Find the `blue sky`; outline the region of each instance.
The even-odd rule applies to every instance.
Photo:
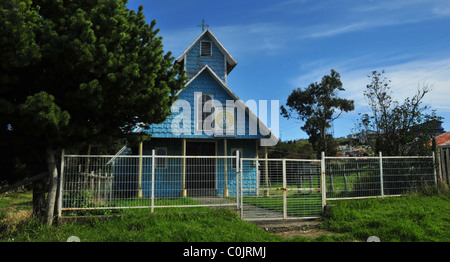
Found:
[[[208,0],[129,0],[128,7],[135,10],[142,4],[148,23],[155,18],[162,37],[165,51],[171,51],[176,58],[201,34],[201,27],[196,26],[204,19],[213,33],[236,60],[238,64],[228,76],[228,85],[243,101],[254,100],[279,100],[280,105],[284,104],[291,91],[299,87],[306,88],[311,82],[317,82],[332,69],[340,73],[345,90],[340,96],[355,100],[355,110],[342,116],[334,122],[334,137],[345,136],[353,131],[359,114],[369,110],[363,95],[366,86],[369,82],[368,76],[374,70],[385,70],[385,76],[390,79],[394,98],[400,101],[413,94],[419,85],[430,85],[433,91],[426,96],[424,102],[437,110],[437,114],[444,117],[444,129],[450,132],[450,0],[284,0],[277,1],[261,0],[228,0],[224,1]],[[279,117],[279,133],[281,140],[292,140],[308,137],[301,129],[301,121]]]

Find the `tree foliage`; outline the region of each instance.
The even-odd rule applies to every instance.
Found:
[[[427,85],[419,86],[412,97],[408,97],[401,103],[393,99],[390,83],[391,81],[384,76],[384,70],[381,72],[373,71],[371,76],[369,76],[371,82],[366,87],[364,94],[371,109],[371,113],[362,114],[358,124],[359,130],[364,134],[372,133],[374,135],[365,137],[367,142],[376,152],[381,152],[385,155],[425,155],[431,153],[430,141],[435,136],[436,130],[441,124],[442,117],[437,116],[434,110],[430,110],[430,106],[423,104],[423,99],[432,89]]]
[[[149,24],[145,21],[142,5],[136,12],[127,8],[125,0],[13,0],[0,2],[0,132],[8,141],[2,139],[1,146],[18,154],[27,150],[26,146],[31,145],[38,151],[35,157],[49,159],[49,152],[57,153],[62,147],[73,151],[80,145],[92,144],[106,146],[120,139],[131,139],[135,137],[133,130],[146,124],[163,122],[170,113],[170,108],[176,98],[176,93],[184,87],[185,77],[179,66],[173,64],[174,59],[170,52],[164,53],[161,37],[157,36],[159,31],[154,20]]]
[[[312,145],[318,156],[320,156],[320,152],[324,151],[328,155],[333,155],[336,153],[332,135],[327,133],[327,129],[331,127],[331,123],[335,120],[340,117],[342,113],[354,110],[354,101],[338,97],[338,91],[345,91],[340,78],[340,74],[332,69],[330,75],[325,75],[320,82],[311,83],[307,88],[303,89],[299,88],[292,91],[287,100],[286,105],[287,109],[281,105],[281,115],[289,119],[294,118],[301,120],[305,124],[301,127],[309,136],[309,141]]]
[[[299,139],[301,140],[280,141],[274,148],[269,151],[269,158],[289,158],[310,159],[314,159],[317,157],[313,149],[311,144],[307,140]]]

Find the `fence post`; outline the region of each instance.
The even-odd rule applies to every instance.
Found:
[[[439,185],[437,183],[437,179],[436,164],[436,158],[434,150],[432,153],[433,165],[433,170],[435,185],[435,186]],[[442,183],[442,178],[441,181]]]
[[[286,174],[286,159],[282,159],[282,175],[283,183],[282,181],[283,193],[283,219],[287,219],[287,191]]]
[[[140,142],[139,145],[139,158],[138,175],[138,198],[142,198],[142,178],[143,154],[143,142]]]
[[[154,211],[154,195],[155,171],[155,151],[153,148],[152,153],[152,164],[151,181],[151,213],[155,212]]]
[[[65,151],[66,150],[62,149],[61,158],[61,164],[59,182],[59,192],[57,210],[58,218],[60,218],[62,214],[62,201],[63,183],[64,166],[65,156]]]
[[[182,197],[187,197],[186,180],[186,144],[186,140],[187,139],[183,138],[182,143],[182,153],[183,157],[182,164]]]
[[[383,166],[382,157],[382,153],[380,150],[379,154],[379,158],[380,172],[380,182],[381,196],[384,197],[384,192],[383,175]]]
[[[228,197],[229,196],[228,183],[228,176],[227,159],[227,140],[225,137],[224,142],[224,154],[225,158],[223,159],[224,163],[224,186],[223,195],[224,197]]]
[[[321,155],[321,185],[322,203],[322,210],[323,212],[326,205],[326,181],[325,172],[326,174],[325,167],[325,152],[322,152]]]
[[[235,158],[236,166],[236,174],[237,186],[236,190],[237,190],[236,196],[237,200],[237,207],[240,213],[241,218],[243,214],[241,213],[243,212],[242,207],[243,192],[242,183],[242,178],[243,176],[242,171],[240,168],[241,159],[240,158],[239,150],[236,150],[236,160]]]
[[[265,196],[268,197],[269,197],[269,177],[268,172],[269,174],[268,165],[268,156],[267,147],[264,147],[265,159],[265,190]]]

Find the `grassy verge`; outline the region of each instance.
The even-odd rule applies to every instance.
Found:
[[[335,232],[340,233],[348,239],[353,239],[361,241],[365,241],[369,236],[377,236],[384,242],[446,242],[450,241],[450,195],[447,193],[438,195],[434,194],[428,195],[411,195],[403,197],[396,197],[380,199],[349,200],[339,201],[325,216],[322,228]]]
[[[282,241],[282,238],[271,234],[260,229],[254,224],[242,221],[236,213],[227,209],[213,209],[200,207],[192,208],[159,208],[152,214],[149,209],[130,209],[120,210],[111,217],[103,220],[94,217],[81,221],[68,220],[58,226],[48,227],[35,219],[31,218],[31,193],[19,194],[13,198],[6,196],[0,197],[0,241],[7,242],[66,242],[70,236],[78,236],[82,242],[268,242]],[[18,214],[24,210],[21,209],[27,209],[28,215],[18,218]],[[16,208],[20,206],[20,210]]]

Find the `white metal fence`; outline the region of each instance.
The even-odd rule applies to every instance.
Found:
[[[381,153],[378,157],[324,157],[325,165],[326,200],[337,200],[341,199],[392,196],[402,195],[408,191],[419,189],[424,186],[436,184],[436,175],[434,165],[434,156],[419,156],[383,157]]]
[[[242,218],[250,220],[320,217],[327,200],[334,200],[399,195],[426,185],[436,185],[436,176],[434,165],[434,157],[383,157],[380,153],[380,157],[324,157],[319,160],[275,159],[239,158],[239,151],[236,156],[157,156],[154,151],[152,155],[137,156],[125,155],[94,156],[62,155],[59,206],[59,215],[66,211],[85,210],[139,208],[149,208],[153,212],[154,208],[177,207],[229,206],[238,209]]]
[[[76,210],[109,209],[140,208],[149,208],[172,207],[229,206],[237,206],[238,182],[238,175],[235,164],[239,156],[158,156],[154,154],[149,156],[129,156],[125,155],[115,156],[92,156],[64,155],[63,169],[61,182],[60,201],[61,211]]]
[[[315,160],[270,159],[255,159],[241,158],[241,164],[242,181],[241,186],[242,197],[240,201],[241,218],[251,220],[284,219],[314,217],[319,216],[322,212],[321,181],[321,160]],[[244,174],[255,172],[255,176],[247,176]],[[248,177],[253,177],[256,179],[248,179]]]

